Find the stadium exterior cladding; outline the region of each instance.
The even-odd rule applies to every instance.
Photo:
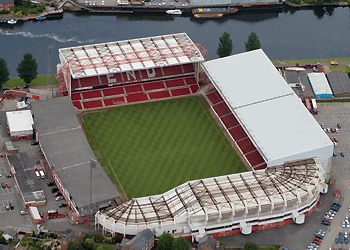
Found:
[[[317,158],[312,158],[288,162],[282,165],[261,170],[199,180],[190,181],[160,195],[139,198],[135,198],[103,213],[99,212],[95,215],[96,225],[101,225],[103,231],[113,234],[134,235],[147,228],[151,229],[158,237],[164,232],[170,232],[175,236],[182,236],[194,238],[210,234],[214,236],[222,236],[233,233],[249,234],[254,230],[286,224],[293,221],[297,224],[303,224],[305,216],[315,208],[321,193],[327,192],[327,185],[324,181],[322,165]]]

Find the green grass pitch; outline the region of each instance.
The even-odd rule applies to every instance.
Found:
[[[191,97],[112,108],[101,111],[83,115],[83,126],[89,142],[93,150],[99,154],[98,158],[101,164],[106,170],[113,183],[117,182],[109,166],[109,161],[114,169],[129,199],[139,197],[160,194],[187,181],[247,171],[246,167],[238,156],[201,99],[197,97]]]

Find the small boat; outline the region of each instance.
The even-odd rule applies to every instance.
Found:
[[[11,19],[6,22],[9,24],[16,24],[17,22],[17,20],[15,19]]]
[[[47,18],[43,15],[42,15],[38,17],[37,16],[36,20],[45,20]]]
[[[194,17],[197,19],[208,19],[221,18],[223,17],[223,13],[202,13],[198,14],[194,14]]]
[[[168,14],[177,15],[181,15],[182,13],[182,11],[178,9],[174,9],[176,10],[167,10],[166,13]]]

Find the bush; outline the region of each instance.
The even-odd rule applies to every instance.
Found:
[[[11,12],[7,10],[2,10],[1,12],[0,10],[0,14],[9,14]]]
[[[94,237],[94,241],[97,242],[103,242],[104,240],[104,236],[101,234],[95,234]]]

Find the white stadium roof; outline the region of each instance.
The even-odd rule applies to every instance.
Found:
[[[61,66],[68,62],[71,74],[74,79],[78,78],[94,76],[104,74],[157,67],[168,66],[179,64],[195,62],[203,62],[204,58],[197,47],[185,33],[176,34],[121,41],[64,48],[59,49]]]
[[[244,53],[210,61],[203,63],[203,68],[217,89],[226,100],[227,103],[249,136],[251,140],[257,147],[269,166],[281,164],[285,161],[296,159],[300,159],[317,156],[323,162],[332,156],[333,148],[333,144],[310,113],[304,106],[299,99],[280,74],[263,51],[261,49]],[[322,153],[317,154],[316,151],[320,152],[321,148]]]
[[[156,229],[160,227],[173,226],[183,223],[189,223],[192,227],[196,227],[196,221],[203,219],[210,220],[205,224],[208,227],[228,221],[243,220],[246,214],[253,217],[273,216],[272,211],[277,214],[281,212],[278,208],[282,207],[284,212],[295,210],[305,205],[313,195],[317,197],[324,185],[323,169],[319,161],[313,158],[290,162],[278,167],[205,179],[190,181],[160,195],[139,198],[135,198],[105,212],[96,214],[100,224],[111,231],[129,234],[135,234],[146,228]],[[268,214],[262,215],[262,207],[267,207]]]

